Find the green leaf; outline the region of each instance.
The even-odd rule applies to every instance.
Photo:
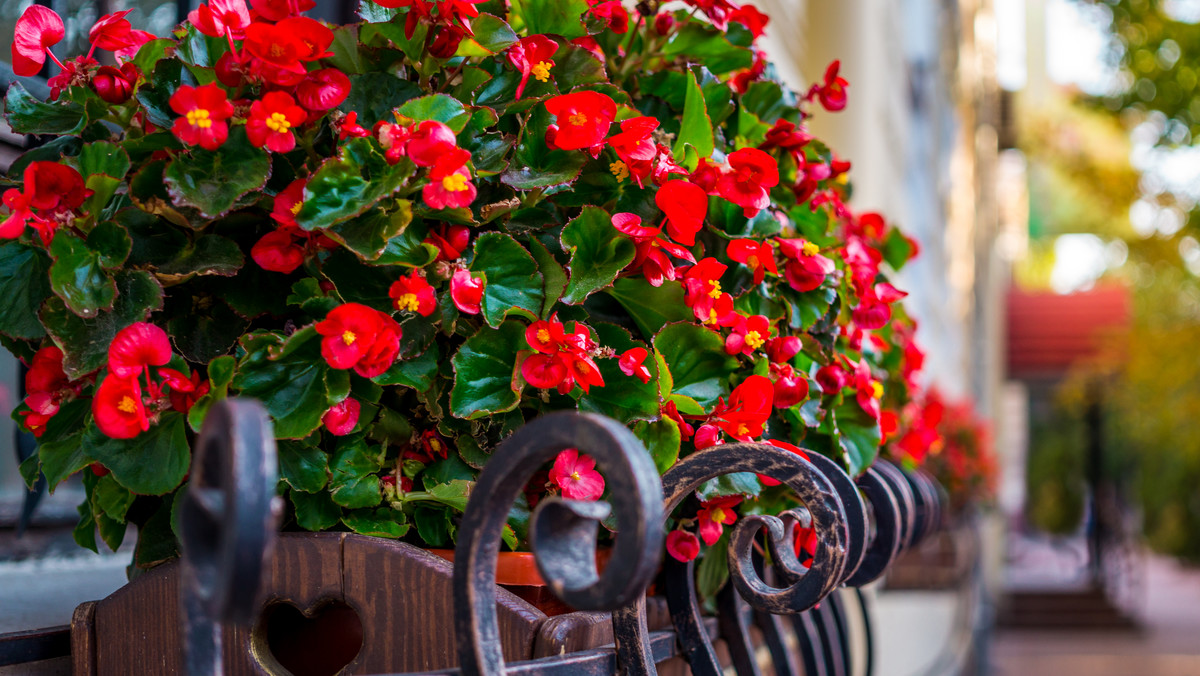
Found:
[[[360,0],[359,6],[357,11],[358,15],[363,21],[371,23],[389,21],[399,13],[397,9],[391,8],[386,8],[370,0]]]
[[[902,269],[907,262],[911,260],[916,250],[912,241],[898,228],[890,228],[885,238],[882,252],[885,260],[893,270],[898,271]]]
[[[872,464],[877,456],[882,439],[881,429],[878,421],[873,419],[857,405],[857,401],[850,401],[842,404],[834,409],[838,432],[839,445],[845,453],[851,476],[858,476]]]
[[[362,303],[388,314],[394,311],[393,301],[387,293],[391,285],[403,271],[398,268],[387,266],[363,265],[361,259],[345,249],[332,252],[321,270],[334,284],[339,295],[346,301]]]
[[[171,39],[161,38],[148,41],[141,45],[132,61],[143,73],[152,72],[157,63],[167,56],[168,50],[173,50],[177,43]]]
[[[38,454],[41,460],[41,468],[47,479],[47,485],[51,493],[63,481],[68,477],[90,465],[94,460],[85,451],[83,441],[83,435],[78,433],[61,440],[39,445]],[[87,407],[86,402],[84,406],[85,412]]]
[[[749,68],[753,63],[753,55],[750,50],[735,46],[727,40],[723,33],[710,25],[699,22],[689,22],[673,35],[662,51],[667,57],[686,56],[690,61],[702,64],[716,75],[723,75],[734,70]]]
[[[207,375],[210,386],[209,392],[198,399],[188,413],[188,422],[193,431],[199,431],[212,404],[226,398],[228,388],[233,378],[236,360],[233,356],[220,356],[210,362],[207,369]]]
[[[249,351],[242,360],[232,382],[232,387],[242,395],[259,399],[273,418],[276,437],[283,439],[297,439],[307,437],[321,424],[321,418],[333,403],[330,399],[326,380],[327,364],[320,351],[320,337],[311,325],[293,334],[281,348],[263,347]]]
[[[83,144],[81,139],[77,136],[60,136],[24,152],[8,167],[8,175],[15,178],[21,177],[28,165],[35,161],[57,161],[62,158],[78,155]]]
[[[333,29],[334,39],[330,46],[329,51],[333,52],[333,56],[326,58],[329,65],[337,68],[347,75],[362,73],[367,68],[359,51],[358,26],[352,24],[339,26]]]
[[[664,327],[654,338],[654,347],[664,358],[674,382],[674,393],[681,394],[692,398],[707,409],[716,404],[718,398],[726,394],[728,379],[739,367],[738,359],[724,351],[724,342],[719,334],[695,323],[673,323]]]
[[[697,565],[696,582],[697,593],[704,599],[712,599],[728,580],[729,574],[727,559],[728,539],[728,531],[726,531],[717,542],[705,552],[703,557]]]
[[[281,441],[278,446],[278,454],[281,479],[295,491],[313,493],[322,490],[328,483],[328,457],[319,447],[306,445],[297,441]]]
[[[107,269],[120,268],[128,258],[132,250],[132,239],[124,227],[114,221],[104,221],[92,229],[87,236],[87,246],[99,254],[99,259],[102,266]]]
[[[552,74],[552,79],[558,86],[563,93],[582,85],[608,82],[604,62],[588,49],[569,43],[562,46],[556,56],[556,64]]]
[[[482,13],[471,22],[473,35],[463,39],[459,46],[456,56],[481,57],[500,53],[510,47],[518,41],[518,37],[509,25],[498,17],[486,13]]]
[[[725,474],[704,483],[697,489],[696,494],[700,500],[706,501],[716,497],[734,495],[741,495],[749,498],[758,495],[762,488],[756,474],[748,472],[734,472],[736,473]]]
[[[289,492],[289,497],[294,506],[297,525],[309,531],[322,531],[331,528],[337,524],[341,517],[341,508],[333,502],[329,493],[324,492],[310,493],[304,493],[293,490]]]
[[[571,304],[579,304],[589,295],[611,284],[622,270],[632,262],[636,253],[636,247],[631,239],[620,233],[612,224],[610,215],[599,207],[585,206],[578,217],[570,221],[564,228],[561,235],[563,250],[570,252],[571,258],[568,268],[571,275],[562,301]]]
[[[520,400],[520,383],[514,374],[517,352],[528,348],[524,325],[516,321],[507,321],[497,329],[483,327],[463,344],[451,360],[456,374],[451,395],[451,410],[455,417],[473,419],[514,409]]]
[[[460,512],[465,512],[471,490],[474,485],[473,481],[458,479],[431,486],[427,488],[428,495],[440,503]]]
[[[52,295],[49,277],[50,260],[44,252],[12,240],[0,244],[0,316],[3,320],[0,324],[0,331],[13,338],[28,339],[39,339],[45,335],[45,330],[39,320],[38,311],[44,301]]]
[[[231,277],[237,274],[245,262],[244,255],[236,242],[220,235],[205,234],[200,236],[170,260],[159,265],[157,271],[162,274],[188,276],[195,274]]]
[[[234,312],[230,306],[220,298],[199,292],[192,296],[181,294],[168,298],[166,312],[170,318],[165,327],[177,351],[189,361],[195,363],[205,363],[229,352],[249,326],[249,322]]]
[[[617,357],[597,360],[597,364],[605,383],[603,387],[593,387],[579,398],[579,410],[600,413],[616,419],[625,424],[638,420],[649,420],[659,416],[661,400],[657,378],[657,368],[652,355],[649,351],[645,363],[651,374],[651,379],[644,384],[637,376],[626,375],[621,371]],[[618,357],[628,349],[647,346],[633,341],[626,329],[607,323],[595,323],[592,327],[596,331],[600,345],[614,349]]]
[[[175,114],[169,105],[169,99],[182,83],[183,63],[176,58],[159,60],[152,73],[147,73],[147,81],[139,86],[136,93],[136,99],[142,105],[149,120],[157,126],[168,129],[173,125]],[[181,51],[187,46],[181,42]]]
[[[470,267],[473,272],[482,272],[486,279],[482,300],[482,313],[489,326],[498,327],[511,312],[535,320],[542,309],[544,298],[543,285],[544,279],[533,256],[511,236],[502,233],[488,232],[479,236],[474,245],[474,259]]]
[[[393,109],[408,101],[421,95],[423,91],[417,84],[388,73],[369,72],[358,75],[350,75],[351,89],[347,98],[338,108],[344,112],[357,111],[357,123],[368,129],[380,120],[393,121],[392,113]]]
[[[683,322],[693,320],[694,316],[684,301],[685,294],[681,283],[677,281],[666,281],[659,287],[652,286],[642,277],[627,277],[616,280],[611,288],[605,291],[618,301],[632,317],[644,337],[650,340],[662,327],[671,322]]]
[[[423,222],[419,221],[408,225],[400,234],[390,239],[382,254],[373,262],[377,265],[401,265],[412,268],[423,267],[434,261],[438,253],[437,246],[423,242],[428,233],[428,229]]]
[[[681,434],[678,424],[673,420],[665,417],[657,421],[651,422],[642,421],[633,426],[632,431],[646,447],[654,461],[660,474],[665,473],[678,459],[681,443]]]
[[[112,519],[121,522],[123,528],[128,508],[132,505],[135,496],[129,490],[118,483],[112,474],[108,474],[97,481],[92,493],[93,505]],[[115,550],[116,546],[109,545]]]
[[[234,127],[230,132],[229,138],[216,152],[197,147],[171,161],[165,169],[164,180],[173,203],[177,206],[196,207],[206,218],[216,218],[230,211],[240,197],[265,185],[270,173],[270,162],[267,152],[252,146],[247,138],[243,127]]]
[[[329,484],[331,497],[336,504],[353,509],[358,508],[372,507],[380,503],[382,499],[379,484],[379,477],[374,473],[380,470],[379,458],[371,452],[366,443],[360,438],[342,438],[330,461],[331,477]]]
[[[370,139],[354,138],[347,142],[336,157],[326,160],[311,176],[304,190],[304,202],[296,217],[297,222],[305,231],[325,228],[363,213],[398,189],[407,177],[408,173],[403,164],[389,165],[380,153],[375,150]]]
[[[564,269],[542,243],[535,239],[530,239],[529,243],[532,254],[544,279],[543,287],[545,296],[541,317],[544,318],[549,317],[556,302],[561,298],[567,283],[567,276]]]
[[[382,508],[374,510],[356,510],[344,515],[341,520],[344,525],[354,532],[364,535],[394,539],[402,537],[409,531],[411,524],[407,523],[403,512],[389,508]]]
[[[108,347],[119,331],[132,323],[146,319],[149,313],[162,308],[162,288],[149,273],[139,270],[118,272],[116,280],[118,294],[111,311],[98,313],[96,317],[88,319],[81,318],[69,310],[61,299],[54,297],[47,301],[40,313],[41,321],[55,343],[64,353],[64,371],[73,379],[95,371],[106,363]]]
[[[108,438],[94,426],[90,426],[83,438],[85,452],[110,470],[117,482],[135,493],[146,495],[162,495],[170,492],[181,483],[189,470],[190,454],[183,415],[172,411],[162,413],[157,424],[134,438],[125,440]]]
[[[10,85],[5,97],[5,117],[13,131],[20,134],[45,134],[62,135],[75,134],[84,128],[88,119],[83,106],[72,102],[47,103],[39,100],[27,91],[19,81]]]
[[[478,471],[466,464],[457,453],[449,453],[448,457],[428,465],[421,474],[421,479],[424,487],[428,490],[436,490],[437,484],[446,484],[457,480],[468,481],[474,481],[478,475]]]
[[[552,34],[571,39],[585,36],[587,33],[580,19],[588,10],[588,4],[583,0],[510,0],[510,23],[518,23],[526,28],[528,35],[541,34]]]
[[[444,508],[433,508],[425,506],[418,506],[414,512],[414,518],[420,538],[430,547],[446,547],[453,543],[451,513]]]
[[[372,380],[379,385],[401,385],[413,388],[418,392],[424,392],[428,390],[437,374],[439,366],[438,355],[439,351],[435,343],[419,356],[409,359],[399,359],[386,371]]]
[[[543,105],[538,105],[532,111],[521,142],[515,149],[509,169],[501,174],[500,181],[520,191],[569,183],[577,179],[590,158],[584,151],[550,150],[545,143],[545,134],[550,121],[550,115]]]
[[[445,123],[457,134],[463,130],[471,119],[471,115],[460,101],[450,96],[443,94],[434,94],[410,100],[399,107],[398,114],[416,121],[433,120]]]
[[[412,203],[407,200],[398,200],[398,208],[391,212],[377,207],[361,215],[335,225],[327,230],[326,234],[352,251],[364,260],[373,261],[377,259],[389,248],[390,240],[402,233],[412,220]]]
[[[786,299],[790,310],[789,319],[790,328],[801,330],[808,329],[823,317],[837,297],[837,289],[827,286],[823,286],[806,292],[797,292],[790,288],[782,290],[782,296]]]
[[[55,237],[50,248],[50,253],[54,261],[50,269],[51,288],[72,312],[84,318],[96,317],[99,310],[111,310],[116,294],[116,286],[114,281],[102,267],[99,254],[88,248],[85,242],[69,232],[61,232]]]
[[[677,162],[683,159],[685,145],[691,145],[702,159],[711,156],[715,147],[712,123],[708,115],[705,99],[694,73],[690,69],[687,74],[685,102],[680,130],[676,140],[673,153]]]
[[[90,501],[84,501],[77,506],[77,512],[81,518],[73,530],[73,538],[78,545],[82,547],[98,553],[95,536],[96,532],[96,523],[91,508]]]
[[[114,194],[131,165],[128,155],[124,149],[115,144],[101,141],[84,144],[78,159],[78,169],[85,180],[86,188],[94,192],[81,206],[81,211],[92,219],[96,219]]]

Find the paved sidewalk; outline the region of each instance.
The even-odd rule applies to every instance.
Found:
[[[990,660],[993,676],[1200,676],[1200,569],[1188,569],[1169,559],[1150,556],[1146,560],[1142,611],[1144,626],[1142,632],[999,631],[993,640]]]

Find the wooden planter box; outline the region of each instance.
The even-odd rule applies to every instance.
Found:
[[[224,665],[227,676],[271,674],[372,674],[426,671],[457,667],[450,563],[422,549],[394,541],[346,533],[281,533],[272,565],[264,577],[264,591],[257,623],[252,629],[236,628],[225,637]],[[182,644],[178,563],[168,563],[145,573],[103,600],[82,604],[76,609],[71,629],[75,676],[127,675],[135,665],[141,673],[182,674]],[[520,661],[598,647],[613,641],[609,613],[573,612],[550,616],[508,590],[499,588],[496,595],[501,641],[506,661]],[[647,616],[652,629],[670,624],[664,604],[649,603]]]

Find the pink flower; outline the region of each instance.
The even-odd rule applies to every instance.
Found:
[[[550,480],[560,488],[564,497],[570,499],[588,501],[597,500],[603,493],[605,486],[604,478],[595,469],[595,460],[573,448],[569,448],[559,453],[549,474]]]
[[[483,278],[474,278],[469,270],[461,269],[454,273],[450,285],[451,298],[455,306],[462,312],[466,314],[479,314],[481,310],[481,302],[485,284]]]
[[[635,347],[624,352],[619,359],[619,367],[625,375],[634,376],[638,377],[644,384],[650,381],[651,375],[648,369],[643,362],[648,357],[648,352],[645,348]]]
[[[693,560],[698,556],[700,549],[699,539],[693,534],[689,532],[680,530],[674,530],[667,535],[666,542],[666,547],[668,552],[672,557],[681,562],[688,562]]]
[[[742,501],[742,497],[735,495],[715,498],[709,501],[703,502],[702,506],[697,515],[699,535],[706,545],[711,546],[718,541],[723,532],[723,525],[733,524],[737,517],[736,512],[732,509]]]
[[[361,410],[361,404],[355,399],[351,397],[347,398],[331,407],[322,417],[322,422],[331,433],[336,436],[344,436],[348,434],[356,427]]]

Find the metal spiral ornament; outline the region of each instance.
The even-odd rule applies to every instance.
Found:
[[[609,515],[609,505],[554,498],[542,500],[531,519],[529,540],[540,572],[551,590],[564,602],[580,610],[612,610],[638,601],[659,567],[663,548],[663,493],[657,469],[640,441],[623,425],[602,416],[572,412],[551,413],[525,425],[497,448],[473,488],[459,529],[453,576],[455,604],[466,611],[454,614],[462,674],[501,674],[505,672],[496,613],[495,574],[501,534],[510,510],[531,476],[564,449],[575,448],[595,459],[604,476],[618,527],[611,558],[602,574],[598,572],[594,553],[598,523]],[[618,643],[618,660],[626,673],[654,673],[644,618],[640,632]]]

